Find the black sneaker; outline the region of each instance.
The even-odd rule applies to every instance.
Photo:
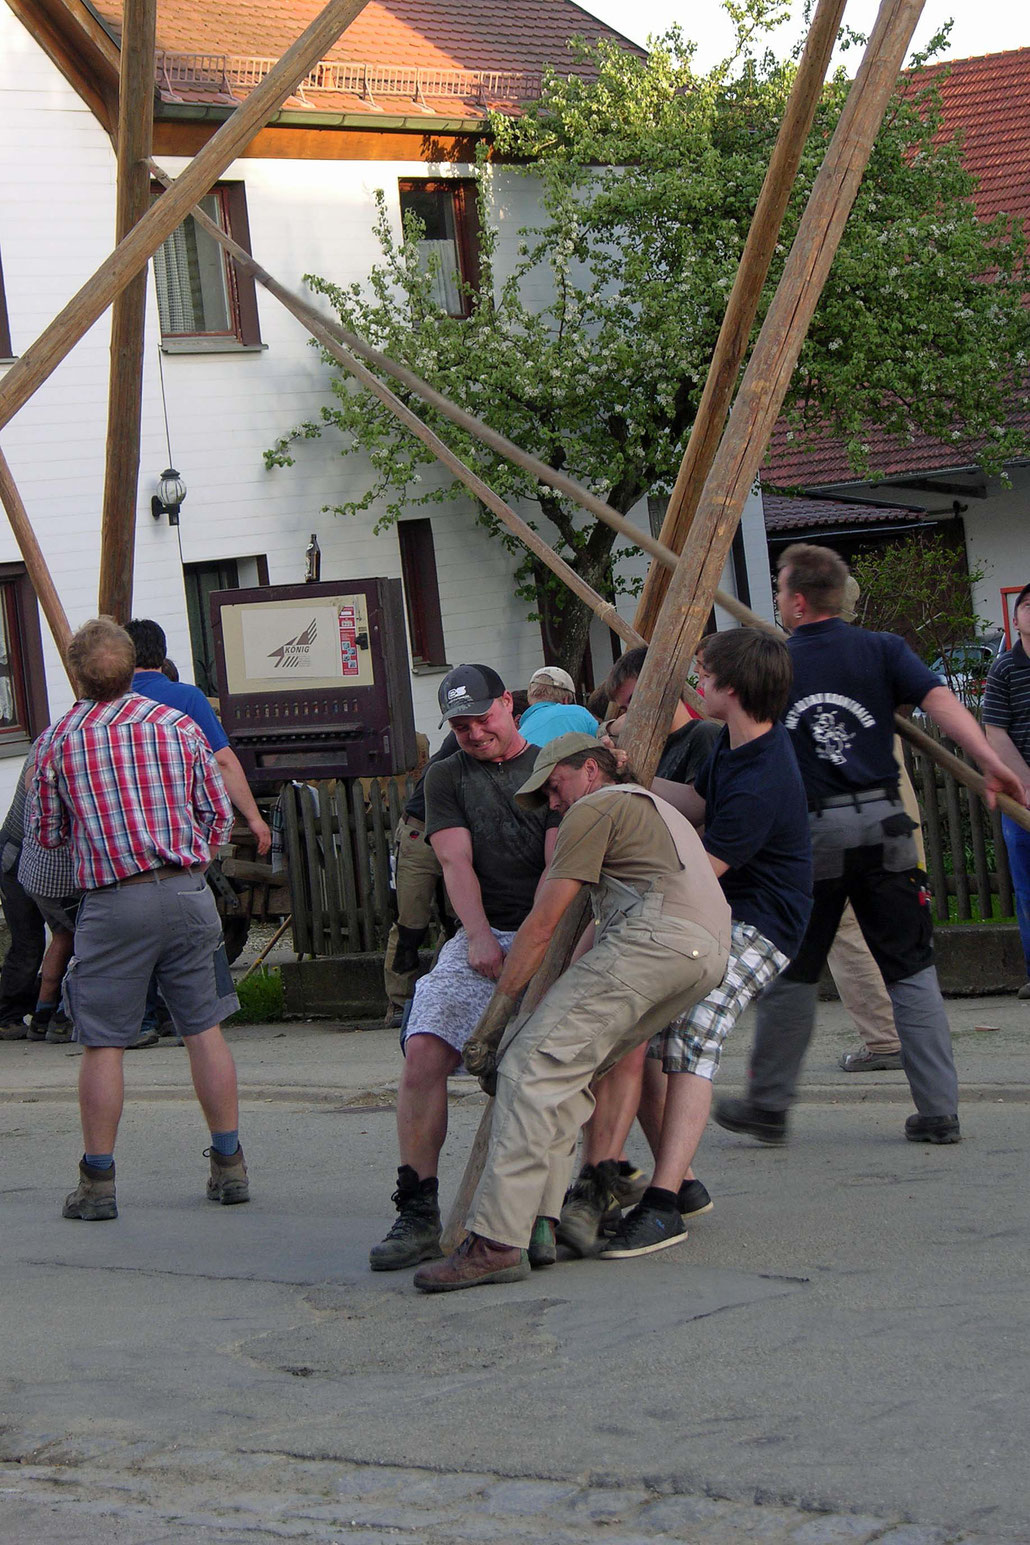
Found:
[[[714,1204],[705,1186],[697,1179],[683,1181],[677,1195],[677,1209],[683,1218],[695,1217],[713,1210]]]
[[[371,1248],[369,1260],[372,1271],[398,1270],[443,1256],[441,1245],[442,1227],[438,1202],[438,1180],[434,1177],[420,1180],[412,1167],[405,1165],[398,1169],[398,1186],[392,1198],[399,1214],[384,1240]]]
[[[905,1120],[905,1136],[909,1141],[939,1144],[952,1144],[961,1141],[960,1125],[958,1115],[927,1115],[913,1114]]]
[[[687,1239],[687,1229],[680,1214],[677,1210],[655,1207],[644,1200],[627,1213],[613,1238],[605,1244],[600,1253],[601,1259],[619,1260],[661,1251]]]
[[[752,1104],[748,1099],[730,1099],[717,1100],[713,1113],[713,1119],[726,1130],[751,1136],[766,1144],[783,1145],[787,1139],[787,1112],[771,1110]]]
[[[607,1160],[596,1166],[584,1164],[579,1176],[567,1193],[557,1228],[557,1240],[583,1257],[596,1253],[603,1221],[613,1208],[620,1207],[612,1185],[618,1175],[618,1161]]]

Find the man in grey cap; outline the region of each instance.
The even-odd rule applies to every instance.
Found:
[[[730,909],[695,830],[676,810],[619,771],[614,755],[595,738],[574,732],[549,743],[536,757],[535,770],[517,793],[520,805],[546,804],[563,818],[551,863],[529,916],[518,931],[497,983],[498,992],[476,1037],[477,1044],[514,1012],[517,998],[539,966],[556,927],[585,884],[590,891],[596,937],[585,937],[579,956],[530,1014],[511,1021],[501,1042],[490,1145],[484,1173],[469,1216],[470,1235],[453,1255],[417,1271],[414,1285],[425,1292],[451,1291],[484,1283],[515,1281],[554,1259],[554,1226],[569,1178],[577,1136],[592,1109],[591,1079],[714,988],[722,979],[728,959]]]
[[[442,866],[450,903],[462,926],[441,950],[435,968],[417,981],[402,1033],[405,1061],[398,1089],[397,1118],[400,1163],[394,1200],[398,1215],[386,1238],[369,1252],[372,1270],[396,1270],[441,1254],[437,1168],[447,1129],[447,1079],[460,1067],[464,1045],[490,999],[516,931],[533,906],[535,893],[550,854],[559,817],[543,809],[525,810],[515,804],[514,794],[532,773],[536,752],[520,733],[513,716],[511,696],[498,674],[488,666],[468,663],[445,675],[438,694],[442,718],[457,738],[458,752],[430,766],[425,776],[426,836]]]

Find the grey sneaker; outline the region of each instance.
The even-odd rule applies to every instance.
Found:
[[[606,1243],[600,1253],[600,1259],[617,1260],[658,1252],[686,1240],[687,1231],[680,1213],[676,1210],[655,1207],[643,1201],[627,1214],[613,1238]]]
[[[438,1201],[438,1183],[435,1177],[420,1180],[412,1167],[406,1165],[399,1167],[397,1188],[392,1198],[399,1214],[384,1240],[372,1247],[369,1258],[370,1267],[373,1271],[398,1270],[442,1257],[441,1238],[442,1227]]]
[[[557,1240],[582,1256],[596,1254],[603,1220],[619,1205],[612,1184],[618,1175],[618,1161],[607,1160],[596,1166],[584,1164],[579,1176],[567,1192],[557,1229]]]
[[[838,1063],[839,1067],[846,1072],[880,1071],[887,1070],[901,1070],[903,1066],[900,1052],[875,1052],[864,1046],[858,1050],[842,1054]]]
[[[1028,981],[1017,991],[1017,999],[1023,1001],[1030,1000],[1030,981]]]
[[[249,1180],[242,1147],[238,1145],[235,1154],[226,1157],[212,1148],[205,1150],[203,1155],[210,1158],[210,1172],[206,1192],[208,1199],[226,1205],[233,1205],[249,1201]]]
[[[79,1165],[79,1182],[76,1190],[69,1194],[65,1201],[62,1214],[64,1218],[88,1221],[103,1221],[117,1218],[114,1164],[109,1169],[99,1169],[89,1165],[83,1159]]]
[[[26,1039],[28,1035],[28,1030],[24,1021],[20,1019],[13,1019],[0,1022],[0,1040],[9,1041]]]
[[[712,1115],[717,1124],[729,1131],[751,1136],[764,1143],[782,1146],[787,1140],[787,1113],[758,1106],[743,1098],[727,1098],[716,1102]]]

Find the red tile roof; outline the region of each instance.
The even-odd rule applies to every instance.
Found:
[[[538,91],[540,71],[546,62],[565,74],[589,73],[566,49],[573,35],[608,38],[639,54],[644,52],[570,0],[371,0],[326,56],[331,63],[359,69],[315,71],[285,107],[329,112],[434,111],[469,117],[482,116],[486,108],[527,99]],[[158,0],[157,43],[167,69],[158,76],[163,100],[229,104],[243,97],[322,9],[317,0]],[[121,0],[94,0],[96,9],[116,37],[121,32]]]
[[[1016,216],[1030,217],[1030,48],[954,61],[921,73],[927,76],[940,75],[945,135],[960,130],[963,141],[963,159],[967,168],[979,181],[975,204],[985,219],[1000,212]],[[828,486],[858,481],[848,463],[843,443],[826,436],[807,449],[782,421],[777,425],[763,471],[763,480],[777,486]],[[919,434],[903,445],[872,425],[867,435],[870,463],[878,474],[902,476],[933,471],[941,472],[975,464],[978,443],[947,443]],[[1030,432],[1030,412],[1016,412],[1009,422]]]
[[[763,492],[763,507],[767,534],[771,535],[813,528],[849,528],[853,526],[909,524],[920,521],[923,513],[921,509],[895,505],[874,505],[800,496],[796,497]]]

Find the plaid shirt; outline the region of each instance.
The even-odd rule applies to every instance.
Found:
[[[167,864],[189,867],[209,862],[212,848],[225,841],[232,827],[232,808],[218,768],[201,732],[189,717],[131,692],[110,702],[80,701],[44,736],[37,754],[32,827],[44,848],[55,848],[70,837],[79,887],[97,889],[139,872]]]

